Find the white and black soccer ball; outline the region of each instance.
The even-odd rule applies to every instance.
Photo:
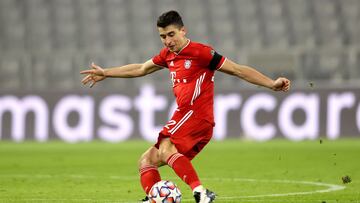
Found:
[[[148,196],[151,203],[180,203],[181,201],[181,193],[179,189],[176,185],[176,184],[171,181],[163,180],[161,180],[153,185],[149,192]]]

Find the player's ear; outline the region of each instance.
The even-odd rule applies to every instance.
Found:
[[[180,32],[184,37],[186,35],[187,31],[188,30],[184,27],[186,26],[184,26],[180,28]]]

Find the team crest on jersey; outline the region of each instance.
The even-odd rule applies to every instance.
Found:
[[[191,66],[191,60],[185,60],[184,65],[185,69],[189,69]]]

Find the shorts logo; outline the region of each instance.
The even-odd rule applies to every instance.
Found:
[[[184,65],[185,69],[189,69],[191,66],[191,60],[185,60]]]

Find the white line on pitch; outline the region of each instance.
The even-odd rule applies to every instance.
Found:
[[[244,178],[203,178],[202,180],[228,181],[239,182],[261,182],[293,184],[298,184],[319,186],[328,187],[324,189],[302,192],[279,193],[269,194],[254,195],[242,196],[232,196],[224,197],[226,196],[217,197],[217,199],[223,200],[246,199],[264,197],[278,197],[300,195],[308,195],[318,193],[326,193],[345,189],[347,187],[343,186],[334,184],[316,182],[306,181],[282,180],[264,180],[266,179],[261,180]],[[49,175],[39,174],[35,175],[19,174],[2,174],[0,177],[8,177],[29,178],[27,177],[36,178],[40,178],[40,179],[44,178],[65,177],[85,179],[100,178],[105,178],[100,176],[82,175],[75,174],[55,175]],[[121,201],[104,200],[82,199],[22,199],[28,201],[84,201],[103,202],[131,203],[135,203],[137,202]],[[134,177],[128,176],[108,176],[112,179],[125,180],[131,180],[138,179],[138,177],[132,176]],[[193,201],[193,199],[183,199],[182,202],[189,202]],[[8,199],[0,199],[0,202],[5,200],[12,201]]]

